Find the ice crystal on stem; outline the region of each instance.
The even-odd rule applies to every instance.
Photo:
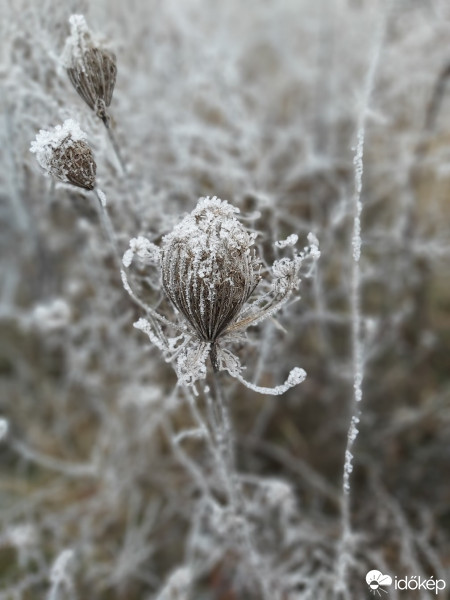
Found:
[[[175,342],[163,339],[161,322],[168,323],[166,319],[149,308],[150,320],[140,319],[135,326],[145,332],[153,343],[163,350],[168,360],[178,359],[176,369],[180,381],[189,386],[206,377],[208,356],[215,371],[225,370],[252,389],[263,393],[280,394],[304,380],[306,373],[301,369],[294,369],[284,384],[271,388],[260,388],[244,380],[241,375],[243,369],[238,358],[228,347],[234,342],[244,340],[243,333],[249,326],[257,324],[280,309],[300,283],[299,270],[306,257],[314,262],[320,254],[315,236],[310,239],[311,244],[299,254],[293,252],[293,258],[283,258],[275,262],[272,268],[272,284],[267,290],[258,292],[258,286],[262,279],[262,264],[257,258],[254,246],[256,234],[247,230],[235,216],[240,211],[226,201],[209,197],[200,199],[196,208],[179,223],[162,241],[160,252],[142,238],[133,239],[124,258],[125,267],[130,265],[134,255],[151,255],[153,259],[159,258],[163,290],[175,308],[178,318],[177,329],[182,332]],[[289,243],[294,242],[296,236],[290,236]]]

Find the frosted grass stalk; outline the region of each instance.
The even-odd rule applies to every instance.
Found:
[[[363,181],[365,137],[368,111],[382,50],[386,28],[387,13],[380,24],[377,32],[372,55],[364,87],[360,112],[357,125],[357,138],[353,161],[354,169],[354,190],[352,200],[353,219],[352,248],[351,297],[351,315],[353,391],[352,414],[348,431],[344,460],[342,491],[341,520],[341,535],[337,551],[337,558],[335,586],[335,591],[343,594],[345,598],[350,598],[347,583],[349,565],[351,558],[353,539],[351,520],[350,494],[351,490],[350,479],[353,468],[353,455],[352,450],[359,432],[357,427],[361,415],[360,404],[363,398],[362,386],[364,377],[363,353],[364,349],[361,331],[362,320],[361,311],[361,268],[360,264],[362,240],[361,231],[361,216],[363,207],[361,198]]]

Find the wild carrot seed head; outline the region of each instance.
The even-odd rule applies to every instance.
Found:
[[[197,207],[176,226],[172,232],[163,238],[161,257],[162,281],[165,292],[179,312],[181,312],[203,342],[214,343],[238,315],[260,280],[259,267],[252,248],[256,234],[247,232],[243,226],[234,216],[238,209],[215,197],[200,199]]]
[[[72,15],[69,20],[71,27],[71,34],[67,39],[63,57],[63,62],[68,74],[70,81],[80,96],[92,110],[96,112],[97,116],[103,120],[108,120],[106,108],[110,105],[115,84],[117,71],[115,55],[94,38],[86,23],[83,15]]]
[[[304,261],[310,263],[310,273],[320,253],[317,240],[313,234],[308,235],[309,244],[299,253],[291,249],[292,258],[277,259],[272,268],[272,283],[267,282],[256,291],[261,278],[261,263],[256,259],[253,246],[257,234],[248,231],[235,217],[239,210],[228,203],[215,197],[200,199],[195,209],[164,237],[160,248],[142,237],[132,239],[123,259],[124,266],[129,268],[135,256],[147,264],[159,265],[163,290],[178,312],[175,324],[147,305],[148,319],[141,318],[133,325],[147,334],[150,340],[162,351],[168,361],[176,361],[176,370],[180,383],[195,387],[196,382],[206,377],[208,357],[216,371],[224,370],[254,391],[277,395],[302,382],[307,374],[303,369],[293,368],[284,383],[273,388],[259,387],[243,379],[241,362],[229,347],[244,342],[246,330],[277,313],[300,284],[299,271]],[[288,239],[277,244],[278,248],[293,247],[298,238],[292,234]],[[168,338],[162,328],[174,326],[177,331],[176,337]],[[124,270],[122,276],[125,288],[135,298]],[[255,290],[255,297],[250,298]]]
[[[36,159],[46,174],[66,183],[88,190],[94,189],[96,180],[96,164],[90,147],[87,142],[87,136],[81,129],[78,123],[70,119],[65,121],[63,125],[58,125],[52,131],[40,130],[30,147],[30,151],[36,154]]]

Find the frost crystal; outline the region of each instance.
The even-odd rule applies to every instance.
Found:
[[[107,201],[105,193],[102,190],[98,189],[97,190],[97,195],[101,203],[102,207],[104,207],[104,209],[107,205]]]
[[[81,129],[78,123],[71,119],[67,119],[62,126],[58,125],[51,131],[42,130],[36,135],[36,139],[31,143],[30,152],[34,153],[39,164],[44,170],[46,175],[54,177],[59,180],[91,191],[95,187],[96,165],[91,150],[87,142],[87,136]]]
[[[320,257],[319,242],[316,235],[314,233],[310,232],[311,233],[308,233],[307,239],[309,244],[310,252],[311,256],[316,260]]]
[[[294,234],[293,234],[289,236],[284,240],[275,242],[275,246],[279,248],[284,248],[289,246],[293,246],[297,243],[298,239],[298,235]]]
[[[141,319],[134,326],[144,331],[169,361],[176,361],[176,370],[180,383],[193,386],[197,381],[206,378],[208,357],[215,370],[224,370],[253,390],[261,393],[277,395],[302,382],[306,376],[305,370],[298,368],[293,369],[284,384],[270,388],[257,386],[244,380],[241,374],[243,369],[238,358],[228,347],[235,343],[245,341],[243,334],[248,327],[255,325],[280,310],[300,282],[299,271],[304,259],[314,263],[319,255],[317,239],[311,233],[308,239],[310,243],[299,255],[292,251],[294,258],[283,258],[275,262],[272,269],[273,281],[258,293],[258,285],[261,281],[261,263],[256,257],[254,247],[256,233],[248,231],[236,217],[238,209],[216,197],[199,199],[198,206],[163,238],[160,250],[143,237],[133,238],[123,258],[123,264],[129,268],[135,255],[148,262],[159,263],[163,288],[181,321],[172,325],[182,334],[169,340],[162,331],[162,325],[171,325],[169,320],[148,307],[151,320]],[[295,234],[279,244],[280,248],[291,246],[298,240]],[[124,285],[128,292],[133,293],[123,273]]]
[[[129,268],[135,255],[144,262],[150,264],[157,264],[160,258],[160,252],[159,248],[144,237],[141,236],[136,238],[132,238],[129,244],[129,248],[125,253],[122,260],[124,266]]]

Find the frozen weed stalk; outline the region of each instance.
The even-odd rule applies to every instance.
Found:
[[[197,207],[163,238],[161,249],[142,237],[132,240],[122,262],[129,267],[134,255],[159,265],[164,292],[176,309],[177,321],[173,323],[147,306],[148,319],[141,318],[134,326],[145,332],[164,354],[167,361],[176,361],[176,372],[181,383],[192,386],[207,375],[207,358],[216,372],[224,370],[250,388],[261,393],[277,395],[302,382],[307,375],[302,368],[293,368],[284,384],[271,388],[261,388],[243,379],[242,374],[243,368],[238,358],[229,347],[245,340],[245,329],[275,314],[286,302],[300,282],[299,271],[305,260],[310,263],[309,275],[313,264],[320,254],[316,237],[309,234],[309,245],[301,253],[275,261],[271,269],[272,281],[268,282],[263,275],[262,266],[253,247],[257,234],[246,230],[234,215],[240,211],[225,201],[208,197],[199,199]],[[167,338],[162,328],[167,325],[174,327],[180,334],[174,338]],[[278,247],[289,246],[296,242],[296,236],[292,236]],[[124,284],[128,292],[134,296],[124,272]]]

